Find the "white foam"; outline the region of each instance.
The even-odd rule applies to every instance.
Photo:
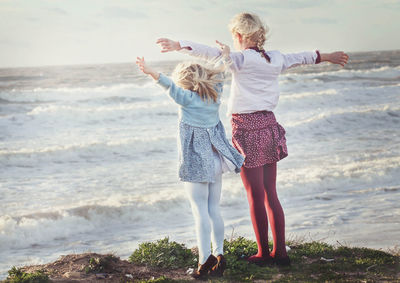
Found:
[[[340,157],[336,156],[331,160],[324,160],[324,157],[317,159],[309,158],[307,166],[293,166],[279,172],[279,177],[284,187],[293,188],[297,186],[302,186],[307,185],[308,188],[324,188],[332,186],[344,188],[351,182],[354,184],[359,183],[368,183],[378,185],[374,183],[379,180],[379,176],[385,176],[389,179],[399,173],[400,155],[386,157],[378,153],[355,161],[353,156],[349,156],[350,161]]]
[[[376,76],[376,75],[384,77],[395,77],[400,75],[400,66],[393,67],[387,66],[383,66],[375,68],[359,70],[345,69],[339,69],[330,71],[320,72],[313,72],[301,73],[303,72],[286,73],[281,75],[281,80],[299,80],[299,82],[301,78],[311,78],[316,76],[320,77],[325,76],[331,76],[348,77],[346,78],[352,77],[356,74],[363,77],[367,77],[372,74],[372,75]]]
[[[83,205],[75,207],[68,207],[52,208],[56,210],[38,212],[17,216],[4,215],[0,216],[0,249],[27,248],[33,245],[40,245],[56,241],[59,238],[74,238],[79,234],[112,229],[121,226],[133,226],[140,227],[140,223],[148,223],[149,221],[155,225],[163,226],[163,222],[165,217],[169,218],[169,215],[179,215],[181,211],[186,211],[188,207],[184,194],[174,193],[174,191],[164,191],[146,195],[130,196],[119,194],[115,195],[108,199],[91,204]]]
[[[78,114],[82,113],[88,115],[92,113],[103,112],[119,112],[124,111],[147,110],[155,110],[171,106],[171,101],[162,101],[160,102],[140,102],[129,104],[122,104],[110,106],[97,106],[91,107],[76,105],[73,106],[69,105],[51,105],[39,106],[35,107],[32,111],[28,112],[27,115],[39,115],[43,113],[50,113],[58,115],[63,115],[61,114],[66,113],[72,116]]]
[[[338,91],[335,89],[328,89],[324,90],[318,91],[313,92],[311,91],[295,93],[282,93],[280,97],[280,100],[288,100],[301,99],[310,97],[319,96],[334,95],[338,94]]]
[[[162,96],[162,90],[153,83],[148,83],[144,85],[125,84],[105,86],[87,87],[73,87],[51,88],[42,88],[40,87],[29,90],[13,90],[10,92],[0,92],[0,98],[12,102],[22,102],[29,103],[63,101],[78,101],[99,98],[105,98],[119,94],[123,94],[129,97],[133,97],[139,95],[139,97],[153,97]]]
[[[300,125],[311,123],[324,119],[334,116],[338,116],[346,114],[360,114],[376,112],[400,111],[400,107],[392,107],[386,103],[381,105],[374,105],[376,106],[371,105],[355,107],[348,107],[340,109],[334,109],[330,111],[326,111],[316,114],[315,114],[310,117],[296,121],[289,121],[285,123],[285,127],[297,127]]]

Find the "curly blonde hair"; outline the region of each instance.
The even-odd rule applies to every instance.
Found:
[[[216,102],[218,97],[218,92],[215,88],[216,84],[223,81],[223,75],[224,67],[206,66],[200,63],[192,62],[183,62],[178,64],[173,72],[172,77],[176,84],[181,87],[185,89],[193,91],[199,94],[203,101],[212,101]]]
[[[267,37],[269,30],[268,26],[263,23],[259,17],[255,14],[248,13],[244,12],[236,15],[233,17],[229,25],[230,30],[232,34],[239,33],[246,40],[254,44],[261,50],[262,50]]]

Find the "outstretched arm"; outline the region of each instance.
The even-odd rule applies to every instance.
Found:
[[[152,68],[147,65],[144,59],[144,57],[137,57],[136,63],[141,71],[145,74],[150,75],[155,81],[159,80],[159,77],[161,75]]]
[[[180,45],[179,41],[174,41],[170,39],[166,38],[159,38],[161,39],[157,39],[156,44],[160,44],[162,53],[168,52],[177,51],[181,50],[182,48]]]
[[[347,64],[349,57],[347,54],[341,51],[339,51],[337,52],[320,54],[321,58],[321,62],[329,62],[334,64],[338,64],[342,66],[342,67],[346,64]]]
[[[175,84],[171,79],[164,75],[157,72],[153,69],[147,65],[143,57],[137,57],[136,63],[141,71],[145,74],[149,75],[155,80],[156,80],[158,84],[166,90],[167,90],[169,96],[177,103],[181,105],[186,105],[190,103],[194,98],[194,93],[188,90],[183,89],[175,85]]]
[[[347,63],[348,59],[348,55],[341,51],[337,52],[329,53],[325,53],[321,54],[319,51],[311,52],[304,52],[288,54],[282,54],[283,59],[282,70],[283,71],[289,68],[305,64],[317,64],[323,62],[329,62],[334,64],[338,64],[343,66]]]
[[[201,58],[207,60],[213,60],[221,55],[221,50],[218,48],[205,45],[189,41],[183,40],[179,41],[175,41],[167,38],[161,38],[156,41],[157,44],[160,44],[162,53],[176,51],[181,51],[193,56]]]
[[[157,44],[160,44],[162,53],[176,51],[180,51],[192,56],[207,60],[212,61],[221,57],[224,59],[230,59],[230,64],[229,66],[231,70],[236,70],[240,69],[242,65],[244,60],[242,52],[231,52],[228,46],[218,41],[215,42],[221,47],[212,47],[205,45],[189,41],[183,40],[179,41],[175,41],[167,38],[161,38],[156,41]]]

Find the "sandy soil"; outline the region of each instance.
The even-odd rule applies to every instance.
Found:
[[[130,280],[147,279],[157,278],[163,275],[176,280],[191,280],[190,276],[186,274],[186,269],[181,269],[171,270],[166,272],[166,270],[160,270],[143,266],[139,266],[132,264],[125,260],[115,257],[116,260],[111,262],[106,268],[100,272],[91,272],[87,273],[85,269],[89,264],[90,258],[104,258],[108,255],[104,255],[93,253],[86,253],[84,254],[79,254],[62,256],[54,262],[48,264],[28,266],[23,268],[23,271],[30,273],[39,270],[44,270],[49,276],[52,282],[64,283],[69,282],[122,282],[126,282]]]

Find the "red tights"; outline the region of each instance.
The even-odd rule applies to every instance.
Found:
[[[253,168],[248,168],[242,167],[241,176],[244,185],[247,192],[247,196],[250,208],[250,213],[258,247],[258,252],[254,257],[270,257],[282,258],[287,256],[285,244],[285,224],[284,213],[278,198],[276,191],[276,177],[277,167],[275,163]],[[268,241],[268,220],[269,220],[272,232],[273,240],[273,249],[271,253],[269,252]]]

